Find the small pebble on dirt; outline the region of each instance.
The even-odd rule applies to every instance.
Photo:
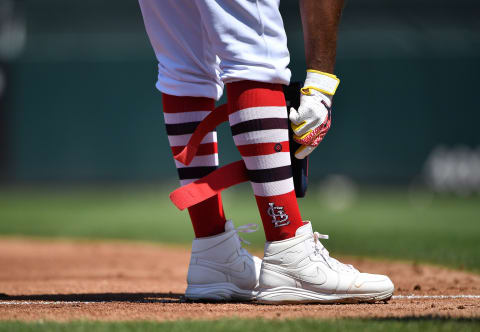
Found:
[[[431,308],[435,308],[435,304],[432,303],[431,306]]]
[[[421,286],[418,284],[414,286],[413,290],[417,291],[421,290]]]

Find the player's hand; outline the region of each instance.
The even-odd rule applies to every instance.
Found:
[[[295,153],[296,159],[302,159],[309,155],[318,145],[322,141],[329,129],[331,124],[331,112],[332,98],[339,83],[339,79],[334,75],[312,70],[308,70],[306,80],[304,86],[301,90],[302,93],[298,110],[291,108],[289,117],[294,134],[293,140],[302,145]]]

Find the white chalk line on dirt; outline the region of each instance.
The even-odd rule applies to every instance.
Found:
[[[392,296],[392,299],[457,299],[461,298],[472,299],[480,299],[480,295],[415,295],[411,294],[413,295],[396,295]]]
[[[63,305],[86,304],[103,304],[115,302],[119,301],[0,301],[0,305],[35,305],[33,304],[42,305]],[[412,299],[480,299],[480,295],[422,295],[413,295],[396,295],[392,297],[393,300]],[[127,301],[130,303],[151,303],[148,301],[142,300],[144,301]],[[170,301],[164,301],[167,302],[172,302]]]

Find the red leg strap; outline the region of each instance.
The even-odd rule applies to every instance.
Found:
[[[215,195],[225,189],[242,182],[248,181],[247,169],[246,168],[243,160],[240,160],[219,168],[206,176],[198,180],[175,190],[170,194],[170,199],[178,209],[182,210],[199,203]]]
[[[220,124],[228,120],[227,104],[222,104],[209,114],[197,127],[191,137],[188,143],[181,152],[174,156],[175,159],[185,165],[189,165],[196,154],[199,146],[205,135],[213,130]]]

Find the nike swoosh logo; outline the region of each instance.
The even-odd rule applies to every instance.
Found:
[[[294,279],[298,281],[303,281],[315,285],[320,285],[324,284],[327,280],[326,275],[317,267],[309,273],[302,273],[298,271],[294,273],[289,272],[285,269],[279,268],[274,265],[269,264],[264,266],[267,269]]]
[[[198,259],[196,265],[198,265],[219,271],[232,276],[236,278],[243,279],[248,278],[254,275],[254,272],[250,267],[249,268],[244,260],[240,265],[238,262],[234,262],[227,265],[225,264],[221,264],[201,259]]]
[[[307,274],[301,273],[297,273],[297,278],[302,281],[308,282],[308,283],[320,285],[326,282],[326,276],[322,273],[321,272],[317,266],[314,270]]]

